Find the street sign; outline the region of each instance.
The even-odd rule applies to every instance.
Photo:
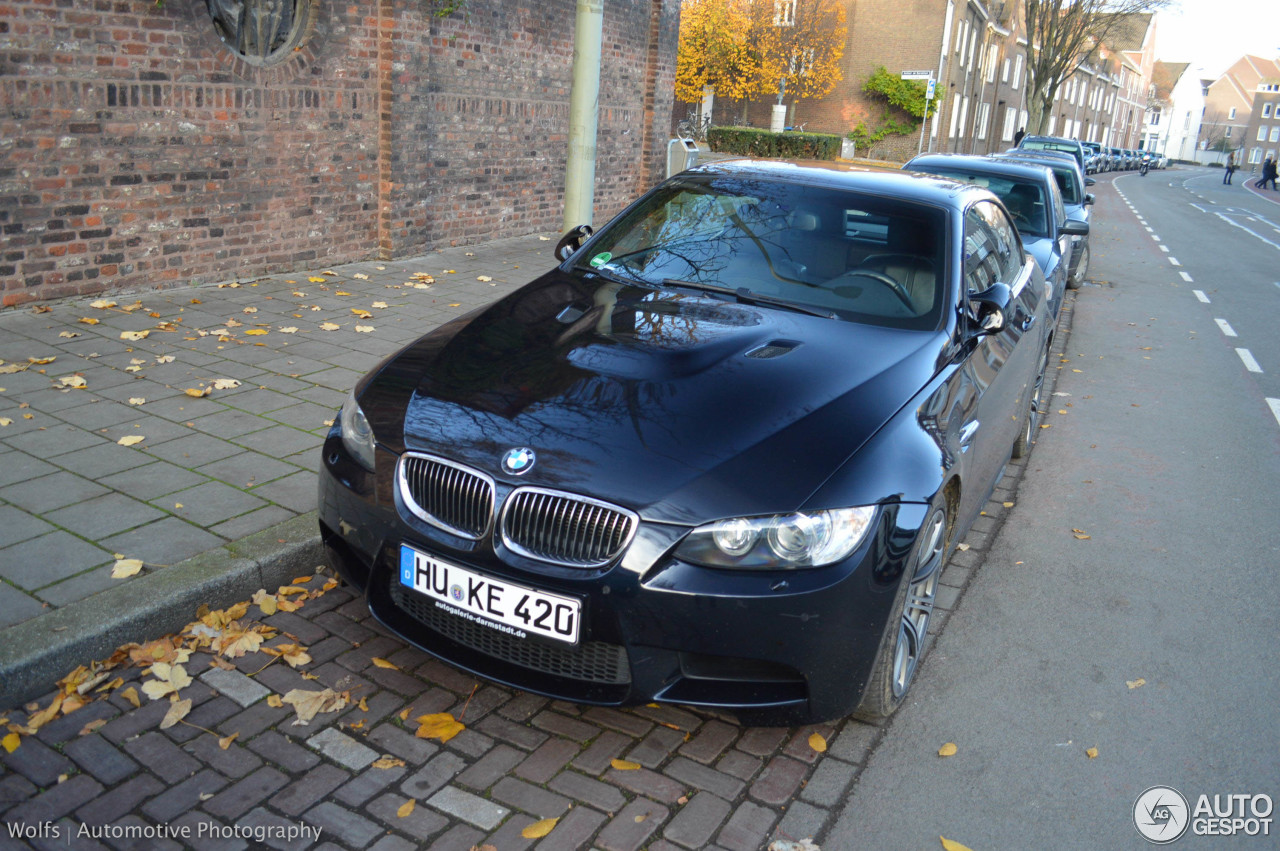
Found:
[[[935,98],[936,80],[929,78],[926,90],[926,100],[931,100]]]
[[[920,79],[925,80],[931,79],[933,74],[932,70],[905,70],[901,72],[901,79],[906,80]]]

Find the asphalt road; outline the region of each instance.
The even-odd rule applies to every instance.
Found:
[[[1002,533],[917,678],[912,697],[871,757],[835,826],[824,835],[823,849],[937,849],[943,836],[975,850],[1150,848],[1134,826],[1134,803],[1147,788],[1163,784],[1181,792],[1194,812],[1200,795],[1263,794],[1280,801],[1280,572],[1280,400],[1280,367],[1280,205],[1237,186],[1222,186],[1220,170],[1179,169],[1098,181],[1091,279],[1077,300],[1073,330],[1049,415]],[[1184,835],[1172,847],[1245,850],[1280,847],[1280,813],[1271,813],[1270,837]],[[957,755],[942,759],[936,752],[947,741],[957,744]]]

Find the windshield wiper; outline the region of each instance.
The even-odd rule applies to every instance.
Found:
[[[668,278],[663,281],[663,285],[684,287],[702,291],[717,293],[733,297],[742,304],[762,304],[829,319],[836,319],[837,315],[828,311],[780,298],[763,294],[755,293],[744,287],[734,289],[717,285],[693,282],[680,279]]]

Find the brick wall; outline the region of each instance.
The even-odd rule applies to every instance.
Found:
[[[384,0],[348,5],[316,0],[300,46],[277,64],[257,67],[235,56],[215,35],[203,0],[102,0],[56,4],[47,0],[0,0],[0,294],[4,305],[117,288],[152,288],[419,253],[432,247],[561,228],[575,4],[567,0],[535,4],[472,0],[467,14],[442,19],[429,16],[424,0]],[[602,220],[660,177],[671,98],[653,98],[653,91],[671,91],[678,20],[676,0],[638,0],[606,4],[597,183],[597,220]]]

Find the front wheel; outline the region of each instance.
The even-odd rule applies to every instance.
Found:
[[[1044,386],[1044,379],[1047,368],[1048,354],[1047,349],[1041,357],[1031,397],[1029,401],[1022,429],[1012,448],[1011,456],[1014,460],[1025,458],[1030,452],[1041,417],[1045,411]]]
[[[1086,241],[1081,248],[1082,253],[1074,275],[1069,275],[1067,285],[1069,289],[1078,289],[1083,283],[1087,274],[1090,261],[1090,250],[1089,245]]]
[[[893,605],[890,621],[882,638],[871,677],[854,716],[874,723],[890,717],[904,701],[924,653],[927,631],[935,604],[940,577],[948,555],[951,524],[945,500],[940,496],[931,508],[921,529]]]

